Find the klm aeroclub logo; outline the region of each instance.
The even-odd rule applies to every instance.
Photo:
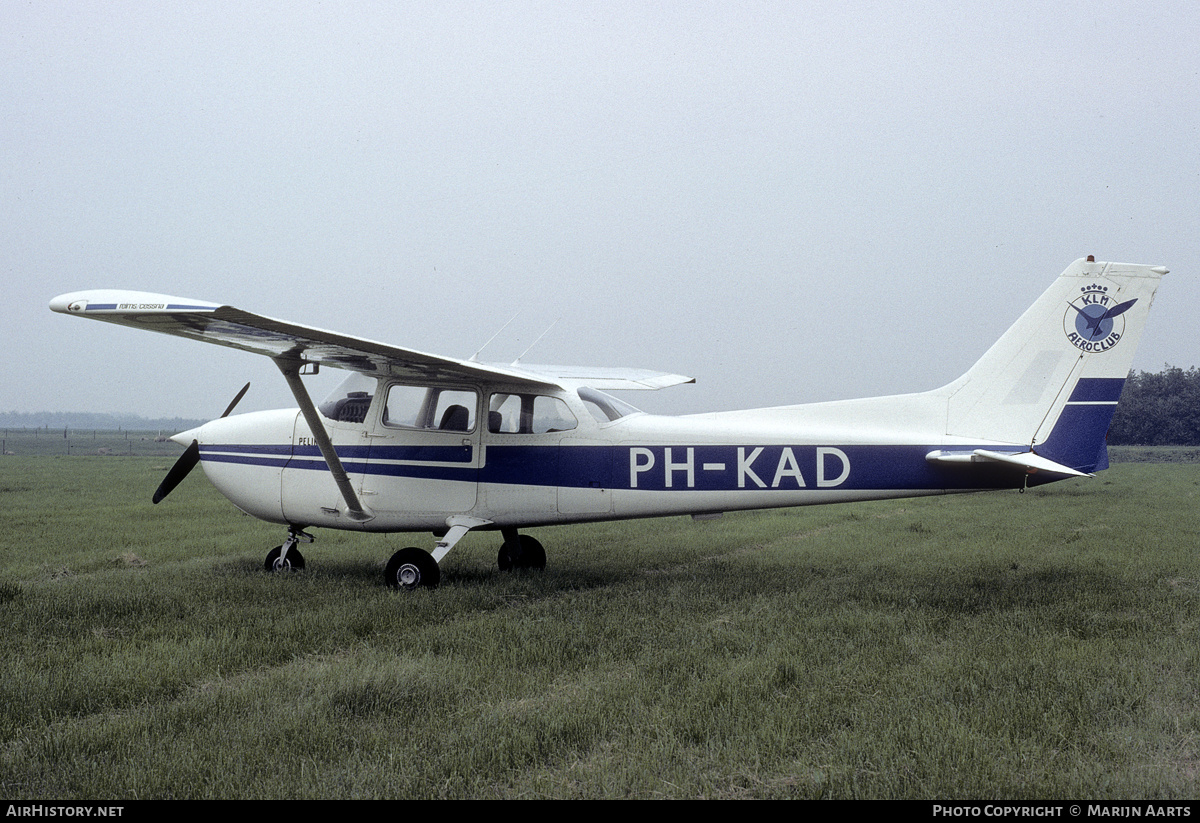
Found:
[[[1092,284],[1081,288],[1079,297],[1071,301],[1064,317],[1064,331],[1069,341],[1080,350],[1087,352],[1101,352],[1109,350],[1120,341],[1125,329],[1124,314],[1137,302],[1137,298],[1119,303],[1108,294],[1108,287],[1097,284]]]

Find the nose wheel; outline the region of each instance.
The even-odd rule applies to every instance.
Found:
[[[305,560],[298,549],[290,549],[283,557],[283,546],[278,546],[269,552],[264,563],[264,569],[269,572],[297,571],[305,568]]]
[[[305,566],[305,561],[303,556],[296,546],[301,542],[311,543],[314,539],[312,535],[306,533],[299,529],[291,528],[287,539],[284,544],[273,549],[267,554],[264,564],[265,571],[272,573],[303,570]]]

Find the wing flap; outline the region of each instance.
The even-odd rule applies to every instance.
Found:
[[[639,369],[612,367],[597,367],[530,365],[512,366],[521,372],[544,377],[560,385],[576,387],[586,386],[602,391],[627,390],[655,390],[695,382],[694,378],[682,375]]]

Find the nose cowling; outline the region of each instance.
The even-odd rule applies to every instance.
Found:
[[[153,503],[157,504],[169,494],[188,474],[200,461],[200,442],[205,425],[194,429],[174,435],[171,439],[178,444],[187,446],[185,451],[172,467],[153,495]],[[237,394],[226,408],[220,419],[227,418],[251,386],[248,382]]]

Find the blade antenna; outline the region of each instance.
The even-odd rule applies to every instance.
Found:
[[[510,365],[514,366],[518,365],[521,359],[543,338],[548,334],[561,318],[561,316],[551,323],[549,327],[530,344]]]
[[[482,351],[502,333],[522,312],[523,308],[517,311],[506,323],[501,326],[499,330],[480,347],[469,359],[470,362],[478,362],[478,358]]]

